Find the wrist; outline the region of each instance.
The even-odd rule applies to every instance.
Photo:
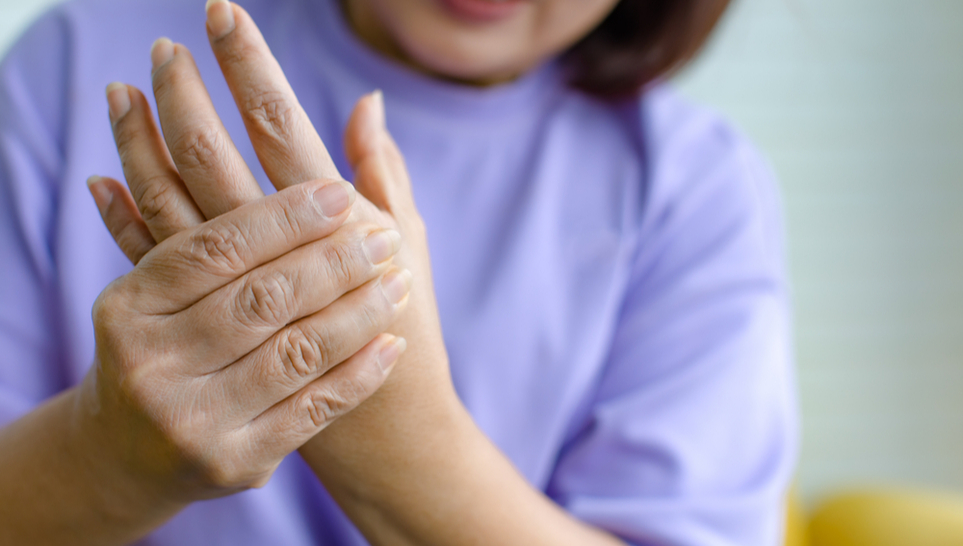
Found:
[[[64,450],[75,463],[77,476],[89,488],[92,505],[105,519],[123,527],[132,522],[162,522],[190,503],[189,496],[172,485],[177,482],[148,471],[139,463],[137,453],[132,447],[137,441],[135,429],[120,426],[97,392],[97,365],[95,364],[81,384],[66,393],[70,410],[64,441]],[[121,441],[120,436],[128,437]]]

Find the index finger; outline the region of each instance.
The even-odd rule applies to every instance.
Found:
[[[172,314],[189,307],[209,294],[257,267],[312,241],[325,237],[339,228],[346,221],[356,193],[348,182],[327,180],[307,182],[249,203],[205,223],[172,236],[148,252],[129,276],[128,281],[135,292],[152,295],[142,312],[150,314]]]
[[[234,98],[262,167],[276,188],[280,189],[309,180],[321,178],[342,179],[323,142],[296,97],[281,68],[252,19],[242,8],[226,0],[209,0],[206,7],[208,18],[207,29],[212,48]]]

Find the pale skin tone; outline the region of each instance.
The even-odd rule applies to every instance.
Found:
[[[575,520],[529,484],[476,426],[453,390],[433,292],[427,241],[401,154],[384,125],[383,103],[377,93],[360,99],[345,131],[345,148],[358,193],[345,184],[249,16],[239,6],[217,1],[208,7],[208,35],[265,172],[280,192],[265,198],[217,118],[187,49],[160,39],[152,50],[154,92],[163,133],[156,128],[144,96],[129,85],[108,87],[111,121],[130,191],[114,179],[92,178],[91,191],[111,234],[136,267],[106,289],[93,309],[98,356],[85,381],[0,431],[0,542],[22,544],[126,544],[151,531],[190,503],[263,485],[283,458],[297,449],[347,514],[372,544],[621,544],[613,536]],[[532,58],[518,56],[515,70],[502,57],[474,74],[443,73],[436,65],[420,64],[420,70],[483,83],[502,79],[532,66]],[[581,21],[586,32],[606,11],[600,10]],[[569,25],[569,44],[579,37],[580,25]],[[405,55],[405,63],[419,63],[417,55]]]

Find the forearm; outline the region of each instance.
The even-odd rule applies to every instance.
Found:
[[[474,424],[459,403],[457,409],[440,413],[441,419],[421,420],[422,429],[415,437],[405,433],[405,426],[392,419],[378,421],[376,434],[367,427],[364,438],[352,435],[347,418],[302,449],[301,453],[346,513],[372,544],[453,545],[482,544],[535,544],[598,546],[623,544],[612,536],[576,520],[525,481],[510,462]],[[395,443],[381,441],[394,436]],[[365,439],[378,436],[377,443]],[[366,410],[363,404],[357,411]]]
[[[0,430],[0,544],[52,544],[97,545],[126,544],[147,533],[177,512],[183,505],[163,501],[151,495],[98,452],[95,438],[83,438],[78,429],[77,387],[54,398],[27,415]]]

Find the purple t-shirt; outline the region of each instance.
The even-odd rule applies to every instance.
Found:
[[[343,173],[342,131],[356,98],[375,88],[385,91],[388,123],[408,161],[417,203],[427,225],[439,304],[455,387],[478,424],[529,481],[575,516],[636,544],[773,545],[779,541],[784,490],[793,472],[797,435],[780,205],[772,173],[747,141],[719,118],[682,100],[662,85],[635,102],[613,107],[567,88],[554,62],[510,84],[482,90],[432,80],[379,57],[350,34],[333,0],[248,0],[240,3],[252,13]],[[0,425],[17,418],[56,393],[79,382],[91,364],[94,347],[90,310],[100,290],[131,268],[104,228],[84,182],[91,173],[123,178],[109,125],[103,88],[116,79],[150,90],[149,46],[162,34],[191,47],[227,128],[266,191],[270,190],[206,40],[203,3],[198,0],[77,0],[52,10],[21,38],[0,69]],[[265,488],[193,505],[141,542],[152,545],[365,544],[297,454],[288,457]]]

